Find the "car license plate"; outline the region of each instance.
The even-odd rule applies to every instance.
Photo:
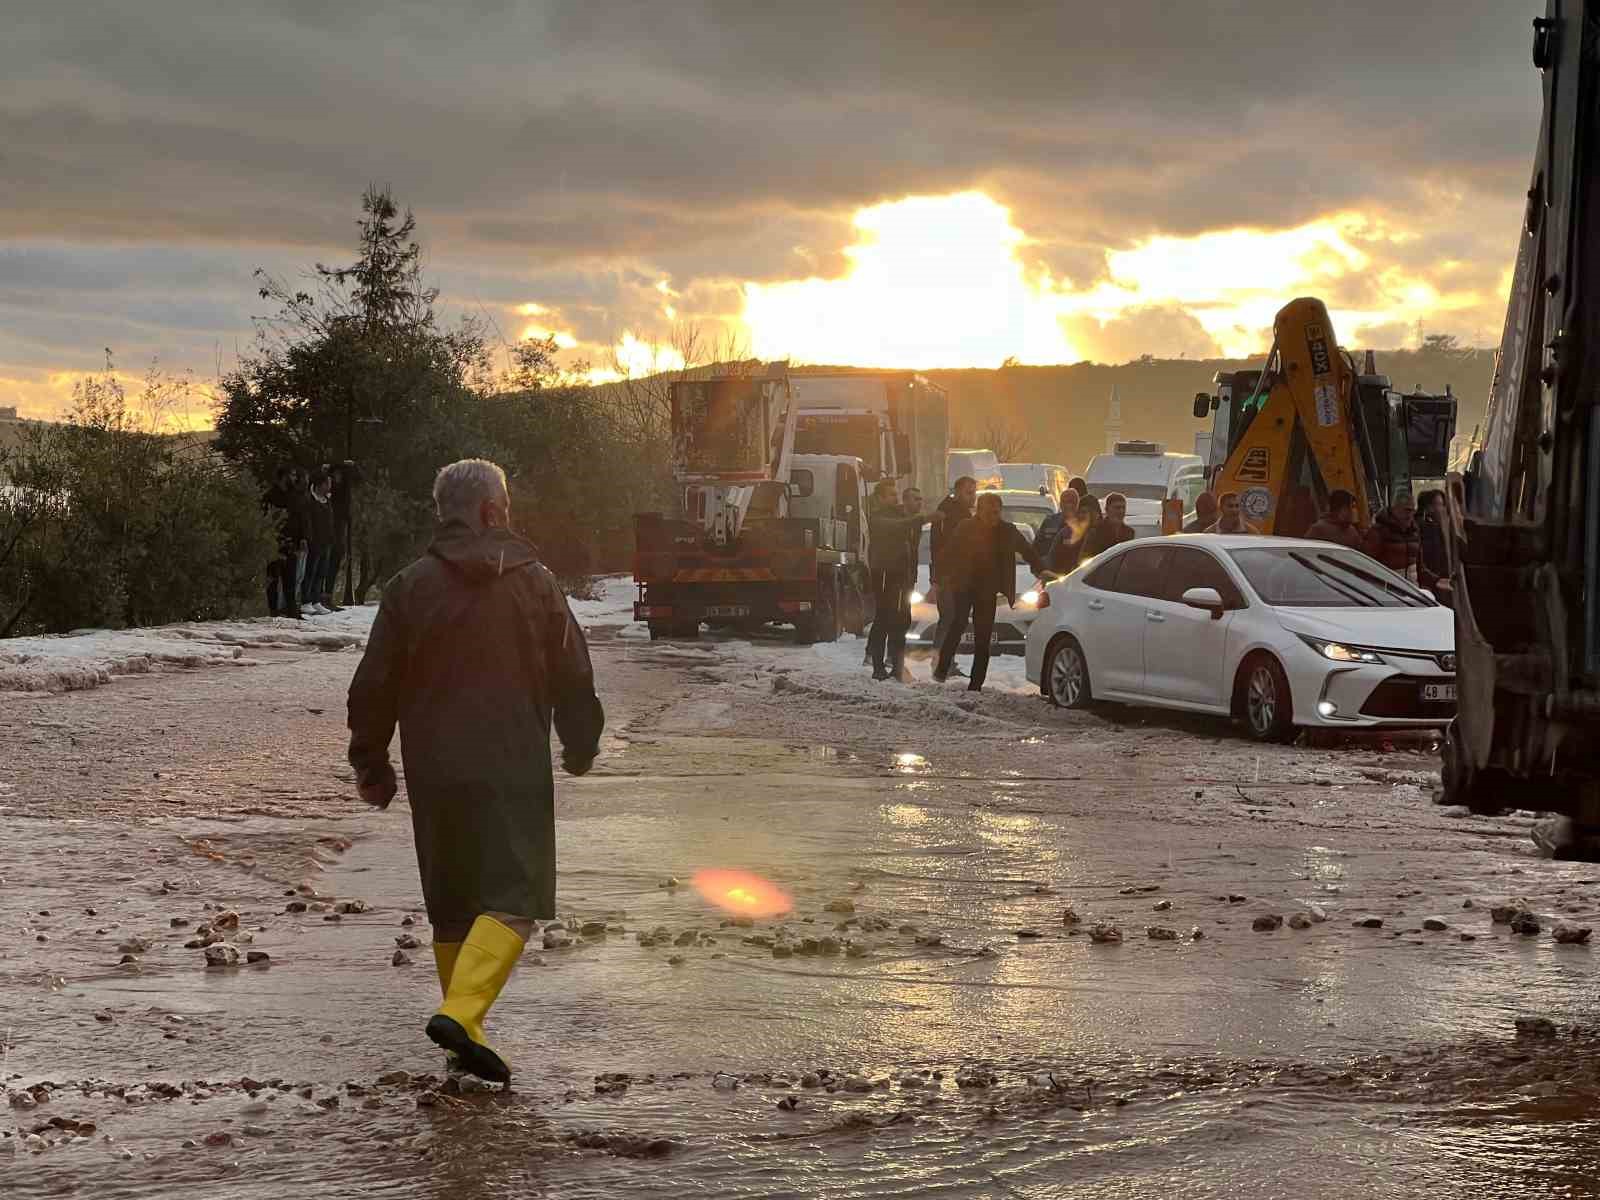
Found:
[[[721,605],[719,606],[708,606],[705,610],[706,617],[741,617],[749,615],[749,606],[729,605]]]
[[[1422,684],[1421,689],[1421,700],[1426,701],[1455,701],[1457,697],[1456,683],[1440,683],[1438,684]]]

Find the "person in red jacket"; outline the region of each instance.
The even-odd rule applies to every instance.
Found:
[[[1409,488],[1396,491],[1390,507],[1376,517],[1362,544],[1362,550],[1369,556],[1421,587],[1431,589],[1435,577],[1422,564],[1420,529],[1416,522],[1415,502]]]
[[[1347,490],[1335,489],[1328,494],[1328,512],[1309,527],[1305,535],[1309,539],[1328,541],[1354,549],[1362,549],[1365,541],[1365,533],[1355,521],[1355,496]]]

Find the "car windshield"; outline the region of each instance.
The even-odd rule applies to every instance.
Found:
[[[1173,484],[1171,494],[1182,500],[1186,511],[1192,509],[1199,494],[1207,489],[1204,477],[1198,473],[1191,475],[1178,477]]]
[[[1090,494],[1103,501],[1108,494],[1119,493],[1129,499],[1162,500],[1167,497],[1167,487],[1161,484],[1129,483],[1107,482],[1105,483],[1088,483]]]
[[[802,414],[797,421],[793,453],[809,455],[838,455],[859,457],[863,463],[863,476],[869,480],[877,479],[880,453],[877,418],[872,416],[814,414]]]
[[[1025,528],[1036,534],[1038,529],[1051,510],[1043,508],[1003,506],[1002,513],[1003,520]]]
[[[1434,606],[1434,602],[1400,577],[1363,554],[1347,549],[1299,548],[1251,548],[1228,551],[1262,601],[1272,606],[1361,608],[1376,607],[1409,608]]]

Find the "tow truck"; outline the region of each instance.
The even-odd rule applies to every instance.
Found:
[[[763,375],[674,382],[671,388],[672,467],[682,504],[680,515],[635,514],[635,619],[647,624],[652,638],[696,638],[703,623],[752,630],[773,622],[791,624],[799,642],[835,641],[842,630],[861,635],[873,617],[871,591],[867,584],[867,487],[861,460],[851,455],[794,453],[800,408],[786,369],[773,363]]]
[[[1456,418],[1455,396],[1399,392],[1377,370],[1370,350],[1361,371],[1338,343],[1329,313],[1320,299],[1304,297],[1293,300],[1275,315],[1273,345],[1263,369],[1216,373],[1213,392],[1195,394],[1193,413],[1198,420],[1215,414],[1208,459],[1212,491],[1238,493],[1246,520],[1263,533],[1300,537],[1326,508],[1328,492],[1342,488],[1356,497],[1357,519],[1363,526],[1388,504],[1396,491],[1422,481],[1444,479]]]
[[[1600,830],[1600,296],[1600,108],[1600,62],[1594,36],[1600,5],[1588,0],[1548,0],[1545,16],[1533,21],[1532,62],[1542,77],[1543,113],[1488,412],[1466,470],[1448,479],[1448,544],[1457,628],[1459,707],[1444,748],[1442,801],[1483,813],[1518,807],[1567,817],[1569,835],[1548,847],[1553,853],[1593,859]]]

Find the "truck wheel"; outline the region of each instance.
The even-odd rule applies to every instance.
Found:
[[[820,577],[813,609],[809,618],[802,618],[796,622],[796,643],[835,642],[839,636],[837,586],[834,576],[829,574]]]
[[[826,581],[824,585],[819,588],[816,612],[815,641],[830,643],[838,641],[840,633],[840,582],[836,576]]]
[[[674,624],[671,631],[671,635],[674,639],[693,640],[698,638],[700,630],[700,624],[697,620],[692,622],[682,622]]]
[[[858,636],[865,636],[871,620],[867,613],[868,603],[861,581],[853,572],[846,576],[841,588],[840,621],[842,631]]]
[[[648,625],[650,640],[654,641],[663,639],[669,635],[669,630],[664,626],[653,622]]]

